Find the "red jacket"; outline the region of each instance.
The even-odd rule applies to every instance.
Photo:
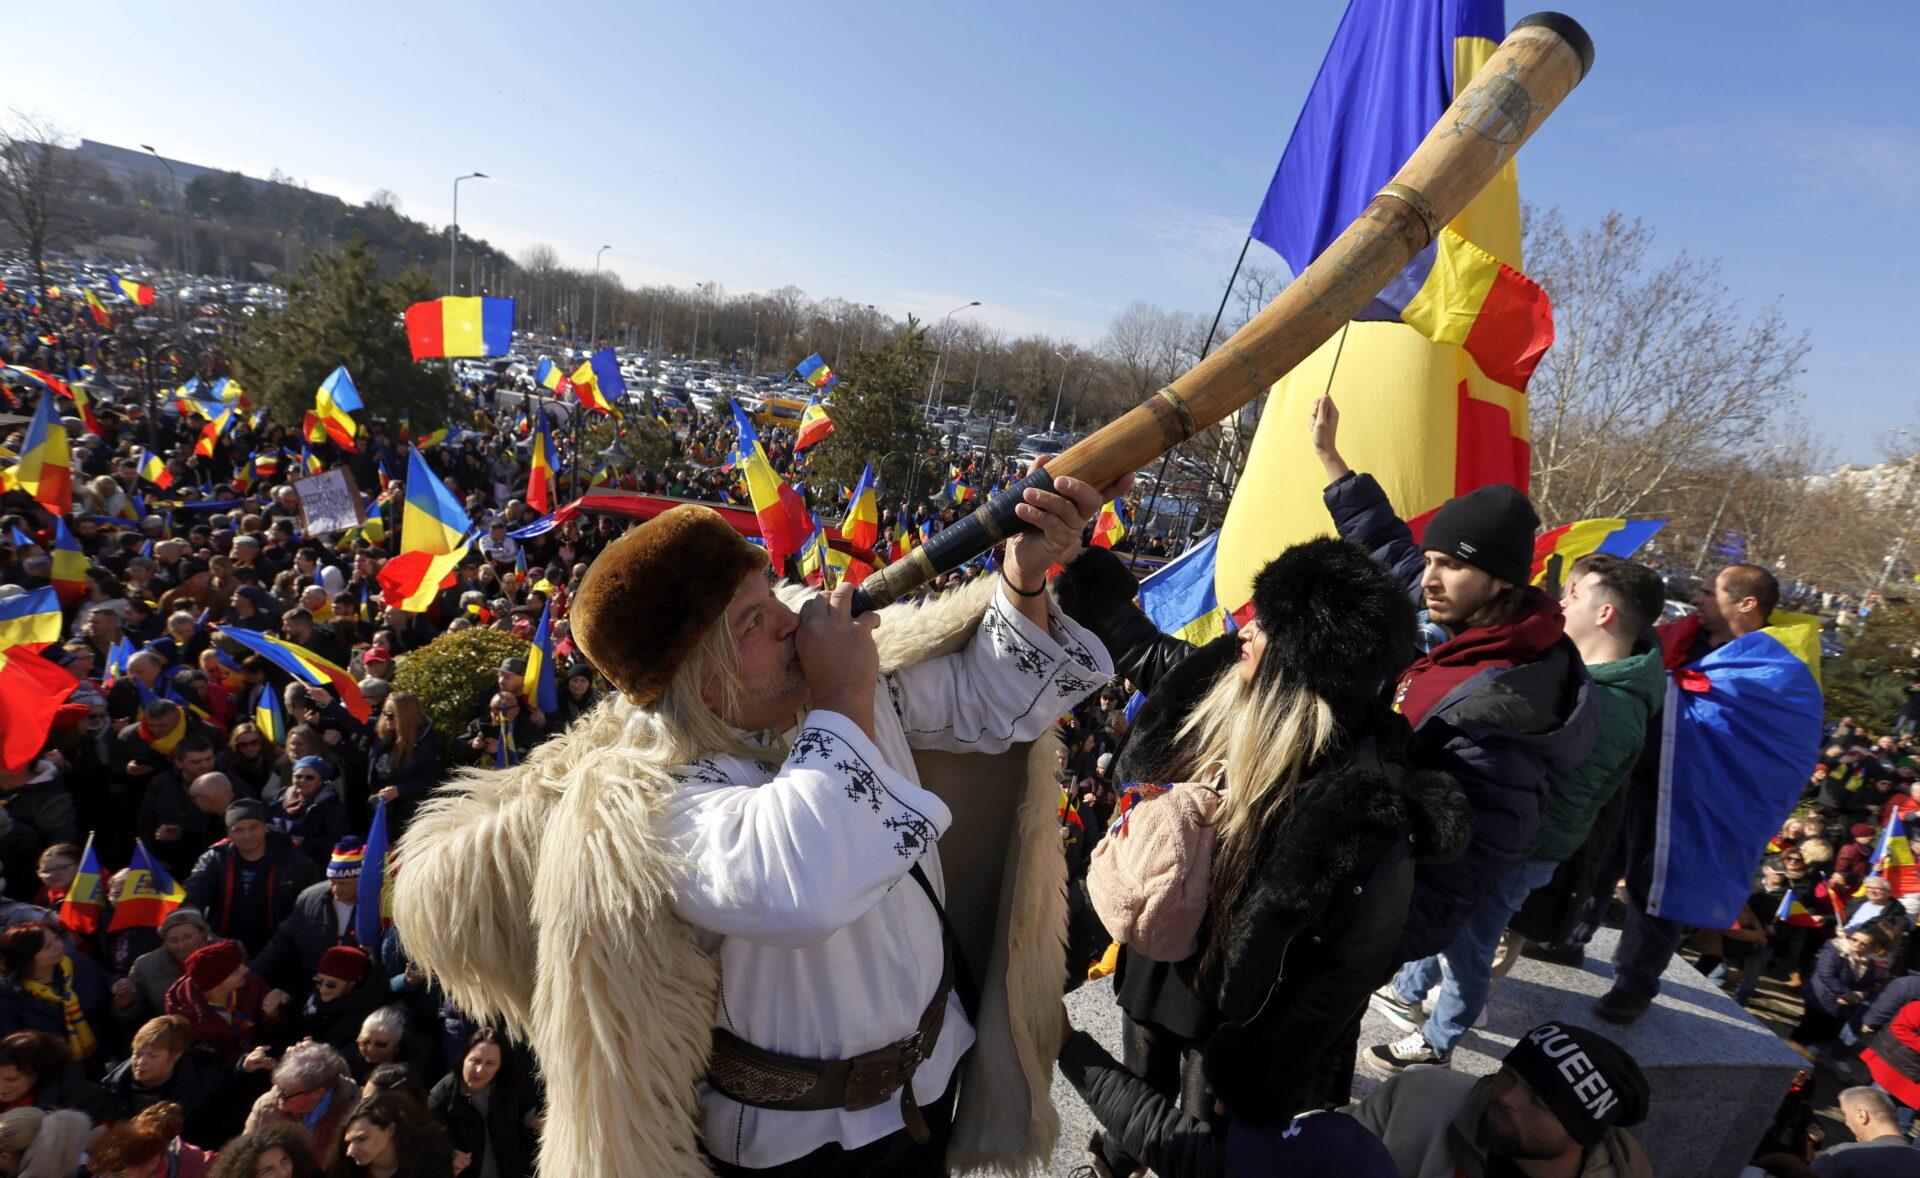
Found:
[[[1874,1037],[1870,1045],[1861,1051],[1859,1059],[1867,1068],[1875,1081],[1908,1108],[1920,1109],[1920,1000],[1906,1004]]]

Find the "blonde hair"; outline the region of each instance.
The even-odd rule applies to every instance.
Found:
[[[1338,732],[1332,707],[1324,698],[1296,684],[1280,683],[1269,688],[1243,683],[1232,668],[1220,676],[1175,734],[1182,762],[1196,771],[1215,762],[1224,764],[1224,794],[1215,817],[1215,845],[1209,901],[1213,922],[1201,963],[1201,974],[1210,976],[1217,964],[1227,918],[1245,890],[1264,831],[1283,819],[1296,787],[1331,744]]]
[[[784,741],[776,738],[766,746],[755,746],[740,738],[723,717],[737,712],[739,703],[746,694],[746,684],[739,667],[739,650],[724,613],[710,628],[676,672],[661,697],[652,704],[635,710],[627,725],[631,746],[653,764],[661,766],[683,765],[707,757],[730,755],[761,762],[777,762],[785,757]],[[716,697],[711,703],[706,699],[709,686]]]

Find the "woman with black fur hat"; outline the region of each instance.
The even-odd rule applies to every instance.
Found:
[[[1131,783],[1196,781],[1210,762],[1224,764],[1224,794],[1213,824],[1213,865],[1198,952],[1172,965],[1123,950],[1116,989],[1125,1013],[1127,1067],[1202,1116],[1218,1101],[1236,1122],[1282,1125],[1297,1112],[1347,1102],[1359,1024],[1370,991],[1391,975],[1416,861],[1456,855],[1471,834],[1463,798],[1446,774],[1410,770],[1404,756],[1407,725],[1389,708],[1388,687],[1412,656],[1415,621],[1411,605],[1388,571],[1351,543],[1325,538],[1290,548],[1262,570],[1253,584],[1254,619],[1237,633],[1197,650],[1159,633],[1133,603],[1133,580],[1110,551],[1089,549],[1056,582],[1063,609],[1107,644],[1116,664],[1148,697],[1115,767],[1115,779]]]

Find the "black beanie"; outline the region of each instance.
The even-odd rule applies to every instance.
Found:
[[[1636,1062],[1621,1048],[1597,1032],[1569,1024],[1545,1023],[1526,1033],[1504,1059],[1556,1116],[1569,1136],[1584,1147],[1599,1143],[1609,1127],[1634,1125],[1646,1117],[1650,1094],[1648,1084]]]
[[[1490,484],[1448,501],[1435,512],[1421,539],[1422,550],[1439,551],[1511,584],[1523,587],[1530,582],[1535,538],[1541,520],[1525,494],[1508,484]]]

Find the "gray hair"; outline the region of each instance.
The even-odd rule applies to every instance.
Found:
[[[274,1086],[302,1091],[321,1087],[349,1074],[349,1068],[343,1056],[332,1046],[316,1042],[303,1042],[288,1049],[273,1070],[272,1079]]]
[[[406,1032],[406,1020],[404,1012],[399,1005],[388,1005],[371,1012],[363,1021],[361,1028],[362,1033],[384,1034],[397,1039]]]
[[[1850,1104],[1863,1108],[1873,1121],[1896,1122],[1896,1111],[1892,1102],[1886,1094],[1871,1086],[1856,1086],[1841,1090],[1836,1101],[1842,1106]]]

